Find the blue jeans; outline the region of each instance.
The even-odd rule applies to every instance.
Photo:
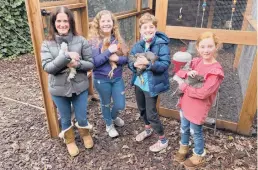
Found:
[[[75,114],[76,121],[78,122],[79,126],[80,126],[84,127],[88,125],[87,116],[87,104],[88,94],[88,90],[87,90],[77,95],[75,93],[70,97],[56,96],[52,95],[52,99],[57,107],[60,114],[61,120],[61,126],[62,130],[64,130],[68,129],[71,125],[71,104],[73,105]]]
[[[202,155],[204,151],[204,142],[203,131],[203,127],[202,125],[198,125],[193,123],[186,119],[183,115],[183,111],[181,110],[180,110],[181,128],[181,144],[185,145],[189,145],[190,132],[193,137],[194,141],[194,153],[200,155]]]
[[[103,117],[106,123],[106,125],[110,126],[112,124],[112,120],[116,119],[119,112],[120,111],[125,109],[125,89],[124,82],[122,78],[115,78],[111,79],[94,79],[94,86],[98,93],[100,98],[101,105],[101,109]],[[111,107],[111,97],[113,101],[113,105]]]

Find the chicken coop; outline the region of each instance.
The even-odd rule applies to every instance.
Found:
[[[216,127],[228,130],[242,134],[249,135],[250,131],[255,115],[257,107],[257,44],[257,12],[256,8],[257,4],[257,0],[177,0],[123,0],[116,1],[95,0],[26,0],[26,7],[33,45],[38,74],[40,82],[48,125],[49,132],[51,137],[57,137],[60,130],[56,110],[48,90],[47,73],[44,72],[41,65],[40,49],[43,41],[47,33],[49,14],[58,6],[65,6],[72,10],[76,21],[76,28],[80,34],[87,38],[89,23],[98,11],[105,9],[112,11],[117,17],[119,21],[122,34],[127,42],[134,43],[140,39],[138,21],[141,15],[146,12],[155,14],[158,20],[158,30],[166,33],[171,40],[180,40],[188,47],[189,44],[197,39],[198,35],[205,31],[215,32],[224,46],[232,46],[233,50],[230,61],[230,69],[225,70],[225,74],[230,73],[234,73],[236,86],[227,88],[238,91],[237,96],[240,96],[237,101],[232,98],[227,99],[234,91],[227,91],[221,86],[221,98],[223,98],[223,92],[225,100],[231,103],[238,103],[235,110],[223,103],[219,104],[221,114],[227,114],[223,108],[232,109],[237,118],[233,121],[229,119],[220,118],[216,119]],[[161,95],[157,107],[160,115],[179,119],[179,114],[176,109],[165,104],[168,101],[172,101],[169,96]],[[132,100],[128,100],[126,106],[136,108],[136,103]],[[93,86],[91,82],[89,93],[93,93]],[[92,83],[92,77],[90,73],[88,76]],[[224,58],[221,58],[222,66]],[[171,47],[174,47],[172,42]]]

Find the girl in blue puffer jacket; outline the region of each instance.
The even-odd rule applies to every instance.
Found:
[[[157,31],[157,20],[152,14],[146,13],[139,19],[140,32],[142,39],[134,45],[131,51],[130,55],[134,56],[138,53],[142,53],[150,51],[156,55],[158,59],[153,63],[149,61],[143,57],[138,58],[135,62],[129,60],[129,67],[132,71],[133,75],[131,83],[135,86],[135,92],[137,104],[141,116],[144,121],[145,126],[145,130],[140,133],[136,136],[136,141],[140,142],[151,135],[154,130],[159,136],[159,140],[149,148],[153,152],[158,152],[164,149],[168,146],[168,140],[165,138],[163,126],[159,118],[156,107],[158,96],[159,94],[168,90],[169,88],[169,79],[168,70],[170,63],[170,51],[168,46],[169,42],[169,38],[163,33]],[[141,69],[146,67],[146,69],[141,75],[137,75],[137,69]]]

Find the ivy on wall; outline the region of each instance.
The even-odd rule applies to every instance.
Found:
[[[32,51],[32,46],[30,32],[28,24],[26,9],[24,0],[0,0],[0,5],[1,3],[0,10],[0,59],[12,56],[17,56],[23,54],[28,53]]]

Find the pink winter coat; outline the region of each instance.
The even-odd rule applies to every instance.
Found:
[[[210,64],[204,64],[202,58],[194,58],[191,62],[190,66],[192,70],[197,70],[198,74],[204,76],[204,83],[202,87],[200,88],[196,88],[192,87],[185,83],[181,84],[178,88],[184,92],[184,94],[179,100],[178,106],[182,109],[184,117],[192,123],[200,125],[204,123],[210,109],[213,103],[220,85],[224,77],[224,73],[222,67],[218,62]],[[175,74],[182,78],[186,78],[187,76],[187,72],[189,72],[184,70],[180,70]]]

